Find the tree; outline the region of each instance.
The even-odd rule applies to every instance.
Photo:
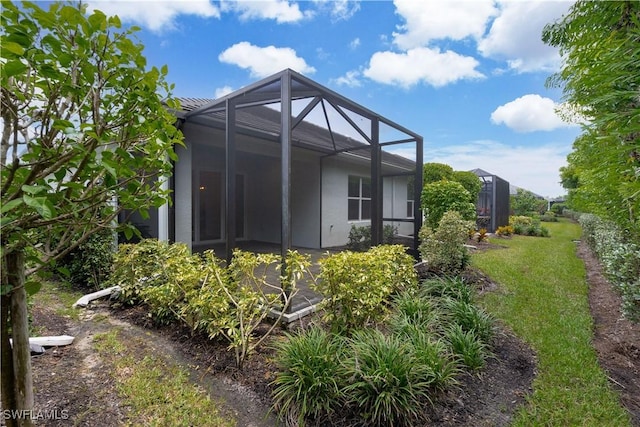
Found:
[[[479,177],[474,173],[470,171],[454,171],[452,177],[453,180],[460,183],[469,193],[470,197],[469,201],[474,204],[477,202],[479,193],[482,189],[482,183]]]
[[[452,180],[453,178],[454,171],[452,167],[446,164],[440,163],[435,163],[425,163],[423,166],[423,184],[433,183],[442,180]]]
[[[640,85],[640,1],[598,2],[579,0],[571,8],[568,14],[557,22],[546,26],[543,32],[543,42],[559,48],[564,61],[562,68],[548,80],[547,85],[554,87],[562,87],[566,103],[587,120],[582,134],[575,140],[572,151],[568,157],[568,166],[563,173],[562,180],[569,193],[568,204],[573,209],[593,213],[612,220],[630,233],[636,241],[640,241],[640,99],[638,92]]]
[[[173,99],[162,100],[160,94],[168,97],[172,88],[165,80],[168,69],[147,68],[142,46],[133,40],[134,29],[121,29],[120,19],[96,11],[87,16],[86,5],[55,2],[46,11],[35,3],[25,2],[19,7],[11,3],[3,3],[0,70],[2,86],[1,195],[2,291],[1,345],[2,357],[2,409],[30,410],[34,404],[28,339],[27,294],[38,290],[36,282],[25,280],[63,257],[97,231],[116,226],[118,214],[138,209],[144,217],[148,209],[168,202],[168,192],[163,185],[176,158],[173,146],[182,142],[180,132],[173,126],[174,118],[165,107],[177,108]],[[7,420],[7,425],[31,425],[28,417]],[[13,349],[9,344],[9,329],[13,339]]]
[[[470,196],[468,191],[459,182],[442,180],[424,185],[421,197],[422,208],[425,214],[425,224],[432,229],[435,230],[444,214],[449,211],[457,211],[466,220],[475,220],[476,215],[475,204],[469,202]]]
[[[523,215],[527,216],[533,213],[542,213],[546,210],[547,202],[539,199],[532,193],[519,187],[516,195],[511,195],[510,205],[514,215]]]

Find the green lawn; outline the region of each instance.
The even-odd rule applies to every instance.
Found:
[[[500,290],[485,295],[481,302],[492,314],[501,319],[520,337],[529,343],[538,354],[538,374],[534,384],[534,391],[527,405],[518,412],[514,425],[575,426],[630,426],[629,416],[620,405],[616,395],[609,387],[607,377],[598,365],[595,352],[591,345],[593,324],[588,305],[588,290],[583,262],[576,255],[576,244],[572,241],[580,238],[581,231],[579,225],[565,221],[557,223],[543,223],[551,231],[551,238],[516,236],[510,239],[494,239],[493,242],[509,248],[473,254],[473,264],[501,285]]]

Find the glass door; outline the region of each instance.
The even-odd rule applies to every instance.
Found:
[[[194,176],[193,208],[192,213],[193,237],[195,242],[218,241],[223,238],[224,198],[223,178],[221,172],[207,171],[199,171]],[[235,198],[236,208],[236,238],[243,238],[245,229],[245,188],[243,175],[236,175],[236,194]]]

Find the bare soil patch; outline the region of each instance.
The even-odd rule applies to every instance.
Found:
[[[68,334],[76,337],[73,345],[56,349],[50,348],[44,355],[33,357],[34,383],[36,390],[36,411],[64,410],[70,419],[58,420],[38,420],[37,425],[56,426],[114,426],[136,421],[127,418],[127,409],[118,395],[111,367],[93,351],[93,336],[117,326],[128,338],[126,343],[142,355],[152,353],[189,368],[193,381],[201,385],[215,399],[221,399],[227,404],[223,410],[235,416],[239,426],[264,427],[276,425],[276,420],[269,413],[271,386],[276,370],[272,349],[268,343],[248,361],[241,372],[234,367],[233,353],[227,351],[226,343],[191,334],[188,329],[179,327],[157,327],[151,324],[143,309],[138,307],[124,309],[112,307],[108,301],[95,302],[81,314],[79,321],[55,315],[55,307],[33,307],[33,324],[44,334],[58,335]],[[480,373],[461,376],[460,386],[438,397],[436,405],[429,411],[430,426],[508,426],[517,408],[524,403],[535,374],[535,355],[530,348],[505,328],[501,329],[493,347],[494,355]],[[580,245],[578,254],[585,259],[591,291],[590,298],[595,324],[594,346],[622,402],[632,415],[635,423],[640,426],[640,348],[640,327],[623,319],[619,311],[619,297],[600,273],[598,262]],[[469,271],[467,277],[482,292],[494,291],[497,286],[487,277],[476,271]],[[272,339],[277,339],[286,332],[282,328]],[[346,416],[341,425],[354,425]],[[296,327],[304,327],[306,320]]]
[[[611,285],[604,276],[599,262],[585,242],[579,242],[578,247],[578,256],[583,259],[587,268],[587,279],[590,285],[589,294],[589,300],[591,311],[594,321],[594,334],[593,345],[598,355],[599,363],[608,375],[613,388],[618,392],[621,402],[631,415],[633,424],[640,427],[640,324],[635,324],[624,318],[621,312],[621,297]]]

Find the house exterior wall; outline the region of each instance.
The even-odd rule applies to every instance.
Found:
[[[293,147],[291,171],[291,233],[293,247],[324,248],[346,245],[352,225],[359,226],[370,225],[370,220],[348,221],[348,176],[370,177],[371,168],[366,159],[355,159],[351,156],[332,156],[324,158],[318,153]],[[244,234],[237,240],[252,240],[279,244],[281,237],[281,174],[280,145],[239,134],[237,138],[236,172],[244,180]],[[187,124],[183,130],[185,137],[185,147],[177,147],[178,160],[175,166],[174,184],[175,240],[186,244],[192,248],[224,241],[224,196],[221,207],[221,238],[214,241],[200,241],[194,238],[194,232],[197,228],[198,212],[194,213],[194,194],[199,190],[194,185],[194,179],[201,171],[221,173],[221,191],[224,195],[225,167],[224,134],[221,130]],[[407,206],[407,176],[383,178],[383,217],[405,218]],[[167,220],[158,216],[167,214],[165,209],[153,214],[151,228],[156,231],[152,237],[162,237],[157,227]],[[400,235],[409,235],[413,233],[413,222],[384,222],[396,226]],[[383,167],[383,173],[391,172]]]
[[[348,160],[338,156],[325,159],[322,164],[322,231],[321,242],[323,248],[333,247],[346,245],[351,227],[370,226],[371,220],[348,220],[348,182],[349,176],[370,177],[371,169],[368,164]],[[383,178],[383,218],[406,218],[407,192],[408,178],[404,176]],[[396,226],[399,235],[413,235],[413,222],[384,222]]]
[[[321,244],[323,248],[345,245],[348,241],[348,236],[352,225],[359,226],[370,225],[370,221],[348,221],[348,175],[366,177],[370,176],[370,167],[349,163],[337,157],[329,157],[324,160],[322,164],[322,229]]]

